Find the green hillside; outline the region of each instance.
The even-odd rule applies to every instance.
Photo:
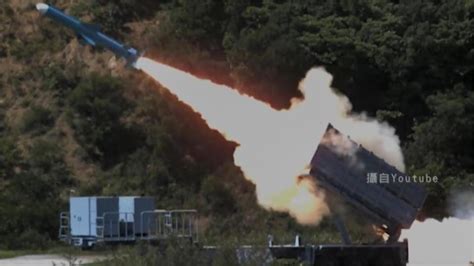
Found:
[[[194,208],[199,210],[203,241],[213,242],[224,239],[238,239],[248,243],[265,241],[267,234],[272,233],[287,241],[298,232],[315,241],[339,242],[335,227],[328,218],[318,227],[301,226],[286,214],[267,211],[257,205],[253,186],[233,163],[233,152],[237,144],[226,141],[217,131],[209,129],[201,117],[142,73],[127,68],[108,51],[81,46],[69,30],[41,17],[34,7],[35,0],[4,0],[0,4],[0,192],[0,249],[36,249],[51,246],[57,236],[59,211],[66,209],[69,195],[150,195],[156,197],[159,209]],[[449,215],[448,198],[452,193],[474,189],[474,89],[474,2],[470,0],[441,1],[335,0],[268,0],[204,1],[182,0],[157,1],[149,0],[79,0],[75,1],[57,0],[48,2],[84,20],[102,25],[105,32],[145,51],[148,56],[203,77],[232,86],[279,109],[288,107],[290,98],[298,95],[297,84],[309,68],[322,64],[334,77],[333,86],[349,97],[356,111],[364,111],[394,126],[402,141],[408,174],[428,174],[438,176],[441,182],[427,186],[430,193],[422,216],[439,218]],[[360,241],[371,237],[359,217],[351,227]]]

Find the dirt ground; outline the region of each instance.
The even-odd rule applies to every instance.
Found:
[[[51,255],[28,255],[5,259],[0,259],[0,266],[46,266],[59,265],[57,266],[66,265],[71,265],[70,262],[74,262],[74,265],[81,265],[94,262],[99,261],[104,258],[98,256],[82,256],[76,257],[71,260],[69,260],[63,256],[57,255]]]

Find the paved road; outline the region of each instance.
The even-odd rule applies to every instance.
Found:
[[[64,265],[65,266],[69,266],[71,265],[65,257],[58,255],[27,255],[25,256],[21,256],[13,258],[5,259],[0,259],[0,266],[51,266],[55,265],[60,266]],[[75,261],[75,265],[80,265],[97,261],[103,259],[103,257],[97,256],[79,256]]]

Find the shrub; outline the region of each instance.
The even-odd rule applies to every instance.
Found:
[[[201,193],[203,196],[209,213],[213,213],[225,216],[225,215],[233,213],[236,209],[236,204],[234,199],[229,189],[224,186],[217,178],[213,176],[209,176],[202,184]]]
[[[132,107],[131,102],[124,98],[122,94],[124,87],[122,80],[109,76],[95,73],[81,80],[68,97],[68,121],[75,130],[75,134],[78,141],[92,159],[100,161],[107,168],[113,165],[120,159],[133,152],[140,143],[142,138],[140,132],[122,123],[121,119]]]
[[[17,248],[27,249],[31,250],[36,249],[43,249],[47,247],[49,243],[49,241],[48,237],[44,235],[33,229],[28,229],[22,233],[18,236],[17,242]]]
[[[19,129],[23,133],[34,132],[40,134],[45,132],[52,127],[54,122],[54,118],[51,111],[43,107],[39,106],[32,106],[24,115]]]

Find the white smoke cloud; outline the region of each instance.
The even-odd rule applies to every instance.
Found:
[[[416,221],[409,230],[402,230],[401,238],[408,238],[409,248],[409,266],[424,266],[428,265],[447,266],[468,266],[470,261],[474,261],[474,220],[469,220],[450,217],[440,221],[433,219],[428,219],[422,222]]]
[[[448,199],[449,210],[451,216],[456,217],[462,219],[474,219],[474,191],[471,187],[471,190],[461,190],[453,191]]]

